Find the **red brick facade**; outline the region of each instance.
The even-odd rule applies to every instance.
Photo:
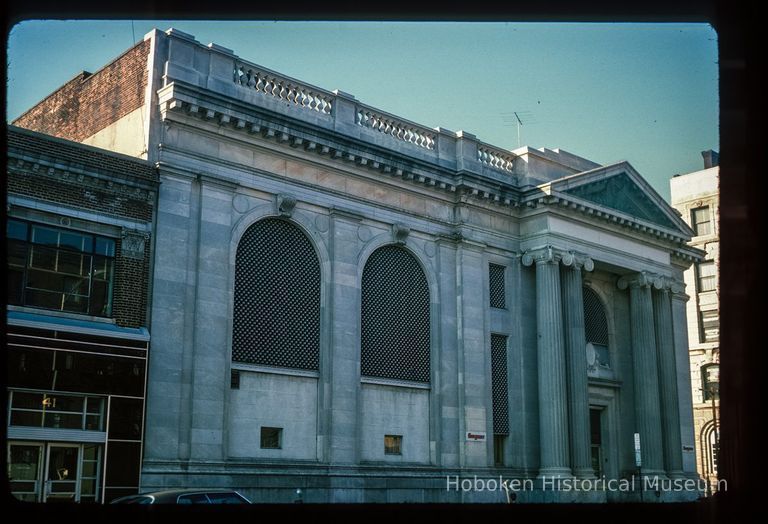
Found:
[[[27,198],[31,200],[133,221],[152,223],[158,184],[158,176],[155,169],[144,161],[20,129],[9,127],[6,180],[8,195]],[[149,298],[150,237],[147,232],[144,244],[143,259],[124,255],[121,237],[115,238],[116,244],[113,309],[112,315],[118,325],[126,327],[147,326],[147,306]],[[8,215],[15,215],[12,208]]]
[[[75,141],[83,141],[143,105],[148,74],[147,69],[147,61],[151,42],[147,40],[136,45],[114,61],[94,74],[83,72],[47,97],[13,122],[14,125],[43,133]]]

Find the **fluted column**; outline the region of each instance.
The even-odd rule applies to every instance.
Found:
[[[629,288],[634,385],[636,425],[640,438],[642,465],[642,474],[648,476],[663,475],[662,433],[660,407],[656,340],[651,292],[651,286],[661,288],[661,280],[650,273],[643,272],[638,274],[621,277],[618,282],[618,288],[623,289]]]
[[[584,319],[582,268],[586,271],[592,271],[594,264],[590,258],[567,253],[562,260],[563,267],[561,273],[562,278],[563,308],[565,320],[565,339],[567,370],[567,392],[568,396],[571,466],[574,476],[581,478],[591,478],[595,475],[591,463],[587,364],[585,346],[586,341]]]
[[[653,292],[653,305],[656,330],[656,342],[658,354],[659,383],[660,391],[664,461],[664,465],[668,476],[674,478],[683,477],[682,464],[682,451],[675,352],[671,305],[670,287],[675,291],[682,285],[670,279],[664,279],[662,289]]]
[[[522,258],[523,265],[529,266],[536,262],[536,272],[538,384],[540,437],[540,462],[539,477],[550,476],[570,476],[569,457],[566,366],[563,338],[562,309],[559,267],[560,253],[549,246],[542,249],[525,253]]]

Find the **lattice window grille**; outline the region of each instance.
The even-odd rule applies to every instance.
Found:
[[[604,307],[600,299],[595,291],[586,287],[583,290],[584,316],[586,341],[597,345],[608,346],[608,325]]]
[[[385,246],[376,250],[369,258],[363,271],[362,286],[361,373],[365,376],[426,383],[430,383],[430,305],[429,288],[425,274],[415,258],[405,250],[396,246]]]
[[[490,307],[503,309],[506,307],[505,300],[505,267],[500,265],[493,264],[489,264],[489,280],[490,302]]]
[[[491,341],[492,400],[493,422],[493,433],[497,435],[505,435],[509,434],[509,425],[507,361],[507,336],[503,335],[491,334]]]
[[[284,219],[265,219],[254,224],[244,234],[238,246],[236,260],[232,361],[270,366],[310,370],[317,370],[319,362],[320,302],[320,267],[315,250],[302,231]]]

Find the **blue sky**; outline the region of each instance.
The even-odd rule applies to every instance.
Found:
[[[173,27],[192,34],[203,44],[214,42],[234,50],[239,57],[329,90],[338,89],[353,94],[360,101],[424,125],[466,131],[491,144],[510,149],[518,146],[518,131],[512,111],[522,114],[521,144],[533,147],[560,148],[602,164],[628,160],[668,201],[670,176],[704,168],[700,152],[707,149],[719,150],[717,34],[708,24],[629,24],[442,22],[252,22],[140,20],[100,21],[29,21],[14,26],[8,38],[7,121],[11,121],[82,70],[94,72],[115,58],[154,27],[163,30]]]

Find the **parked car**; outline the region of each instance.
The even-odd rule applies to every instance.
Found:
[[[122,497],[112,500],[109,504],[251,504],[249,500],[235,490],[219,489],[176,489],[138,494]]]

